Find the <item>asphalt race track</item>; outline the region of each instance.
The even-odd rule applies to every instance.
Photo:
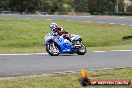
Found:
[[[40,54],[18,55],[0,55],[0,77],[16,76],[27,75],[31,75],[45,73],[61,72],[68,71],[72,71],[81,70],[82,67],[86,67],[84,68],[88,70],[91,69],[109,68],[125,67],[132,66],[132,52],[130,51],[110,51],[108,52],[89,52],[84,55],[85,56],[80,56],[75,54],[71,55],[66,55],[54,56],[50,56],[46,54]]]
[[[105,17],[101,16],[103,17],[93,16],[67,16],[53,15],[26,15],[12,14],[14,15],[10,14],[0,14],[0,17],[5,18],[26,18],[41,19],[45,19],[52,20],[50,19],[55,20],[66,20],[81,21],[85,21],[100,22],[110,23],[123,24],[132,25],[132,18],[120,17]]]
[[[89,52],[87,53],[83,56],[75,55],[77,54],[71,55],[64,55],[56,56],[52,57],[46,54],[21,54],[15,55],[7,54],[9,55],[4,54],[0,54],[0,77],[20,76],[27,75],[37,75],[45,73],[61,72],[68,71],[72,71],[81,70],[82,67],[85,67],[85,69],[92,69],[109,68],[128,67],[132,66],[132,50],[130,51],[118,51],[100,52]],[[106,17],[86,16],[82,17],[83,16],[56,16],[38,15],[20,15],[14,14],[16,15],[8,14],[0,14],[0,17],[3,18],[23,18],[46,19],[66,20],[85,21],[104,22],[121,24],[132,25],[132,18]]]

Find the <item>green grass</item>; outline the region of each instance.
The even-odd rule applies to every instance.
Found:
[[[74,73],[70,74],[66,74],[58,75],[46,76],[34,77],[20,78],[18,77],[11,79],[0,80],[0,87],[3,88],[83,88],[79,83],[79,77],[81,77],[81,73]],[[132,81],[132,68],[126,68],[124,69],[107,70],[91,71],[89,71],[89,78],[92,79],[128,79]],[[128,86],[91,86],[85,88],[132,88],[132,85]]]
[[[122,40],[122,38],[123,36],[132,35],[132,27],[130,26],[123,26],[116,24],[117,25],[113,25],[105,23],[104,24],[92,22],[84,22],[66,21],[55,20],[53,21],[49,20],[37,19],[22,19],[4,18],[0,18],[0,53],[22,53],[27,52],[25,53],[32,52],[42,52],[44,48],[43,47],[43,38],[49,31],[50,33],[49,25],[50,23],[55,22],[61,26],[67,31],[70,33],[75,34],[81,35],[84,43],[88,48],[90,50],[102,50],[121,49],[132,49],[132,41],[131,39],[127,40]]]

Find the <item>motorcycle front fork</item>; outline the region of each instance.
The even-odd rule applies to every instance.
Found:
[[[52,44],[53,50],[55,53],[57,50],[55,44],[54,43]]]

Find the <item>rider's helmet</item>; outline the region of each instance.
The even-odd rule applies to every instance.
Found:
[[[51,23],[50,26],[51,30],[54,31],[56,30],[54,29],[56,29],[58,25],[55,23]]]

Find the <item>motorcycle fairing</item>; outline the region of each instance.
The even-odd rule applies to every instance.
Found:
[[[53,37],[52,40],[57,43],[60,47],[60,53],[65,53],[72,52],[72,50],[71,45],[69,40],[69,43],[64,43],[64,39],[65,40],[62,36],[56,35],[58,36]]]
[[[71,41],[77,40],[81,37],[78,35],[74,35],[71,39]]]

